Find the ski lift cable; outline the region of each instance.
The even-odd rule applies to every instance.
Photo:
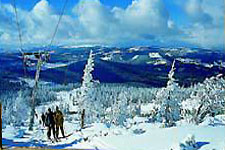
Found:
[[[68,0],[65,0],[65,2],[60,15],[59,18],[59,20],[58,21],[54,32],[50,43],[49,45],[49,49],[51,47],[55,38],[56,34],[58,30],[59,25],[61,21],[66,7]]]
[[[26,60],[27,62],[26,58],[28,54],[29,53],[24,53],[23,48],[22,36],[20,24],[18,18],[18,13],[16,5],[16,0],[12,0],[13,2],[12,1],[13,5],[16,19],[16,24],[18,32],[19,39],[20,45],[20,46],[19,50],[22,55],[23,61],[24,74],[26,75]],[[51,41],[49,45],[49,49],[52,45],[57,32],[59,25],[65,10],[67,2],[69,1],[67,0],[65,0],[65,2],[63,6],[62,10],[60,14],[59,19],[58,21],[52,37]],[[39,52],[39,56],[41,59],[41,52],[39,49],[38,54]],[[47,54],[48,56],[49,54],[50,53],[46,52],[44,53],[48,58]]]
[[[16,5],[16,0],[13,0],[13,4],[16,20],[16,22],[18,33],[20,45],[20,49],[19,50],[22,55],[24,55],[23,49],[22,38],[21,28],[19,22],[18,17],[18,13]],[[58,30],[59,25],[62,19],[63,15],[65,11],[65,10],[68,0],[65,0],[65,2],[59,17],[59,19],[57,23],[56,27],[52,36],[51,41],[49,45],[49,49],[51,47],[55,38],[56,34]]]
[[[22,39],[22,35],[20,26],[18,18],[18,14],[16,4],[16,0],[13,0],[13,6],[15,14],[16,20],[16,25],[17,27],[19,40],[20,44],[20,48],[18,49],[20,52],[22,56],[23,62],[23,66],[24,74],[26,77],[26,71],[27,73],[26,68],[26,61],[24,53],[22,49],[23,49]]]
[[[31,110],[32,117],[30,119],[29,130],[33,130],[34,119],[35,109],[35,97],[36,89],[38,88],[38,84],[40,72],[41,70],[41,66],[43,62],[41,57],[41,53],[39,50],[39,56],[38,60],[37,69],[35,76],[35,86],[33,88],[32,95],[31,100],[32,98],[32,112]],[[61,13],[57,24],[51,40],[49,47],[50,48],[54,40],[56,33],[58,29],[59,24],[62,18],[66,5],[66,4],[68,0],[66,0],[64,4],[63,9]],[[47,53],[47,55],[50,53],[45,52],[45,56]],[[45,59],[44,61],[46,61]]]
[[[19,50],[22,55],[24,55],[24,53],[22,49],[23,49],[22,39],[22,35],[20,25],[18,19],[18,14],[16,4],[16,0],[13,0],[13,5],[16,19],[16,22],[18,33],[20,45],[20,49]]]

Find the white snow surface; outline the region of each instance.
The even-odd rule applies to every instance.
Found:
[[[16,128],[11,126],[7,126],[3,131],[3,144],[8,142],[8,146],[29,146],[31,147],[40,146],[63,149],[66,148],[70,149],[71,148],[109,150],[167,150],[171,148],[174,150],[179,150],[179,144],[190,134],[195,136],[196,143],[198,144],[200,150],[213,150],[211,149],[223,150],[225,146],[225,125],[224,127],[225,119],[225,115],[221,115],[214,118],[214,119],[221,123],[214,126],[210,125],[207,120],[202,124],[198,126],[185,123],[185,122],[174,127],[168,128],[161,128],[161,123],[151,123],[147,122],[147,118],[143,117],[135,117],[131,121],[137,123],[129,128],[129,129],[121,127],[113,126],[109,128],[103,123],[95,123],[90,125],[85,129],[81,131],[77,131],[79,128],[79,122],[71,121],[67,115],[64,125],[66,135],[73,134],[65,139],[61,139],[59,142],[51,143],[47,138],[47,129],[43,127],[38,123],[38,119],[36,119],[34,131],[31,132],[27,130],[27,127],[22,127]],[[38,112],[43,112],[43,106],[38,107]],[[51,103],[45,107],[52,105]],[[84,141],[85,137],[88,140]]]
[[[21,129],[20,130],[9,126],[3,130],[3,138],[10,140],[13,140],[14,144],[22,142],[31,144],[28,146],[45,146],[53,148],[83,148],[109,150],[168,150],[169,148],[173,148],[178,150],[179,143],[189,134],[195,135],[197,143],[202,144],[201,150],[210,150],[214,149],[223,150],[225,143],[225,126],[220,126],[216,127],[208,126],[203,127],[201,126],[183,126],[168,128],[160,128],[158,124],[143,123],[133,126],[129,129],[122,128],[118,127],[107,128],[104,124],[99,123],[93,124],[88,128],[85,129],[81,132],[76,132],[77,124],[65,121],[65,128],[66,134],[74,133],[71,136],[65,139],[62,139],[58,142],[52,143],[47,140],[46,134],[47,130],[43,128],[36,127],[35,131],[31,132],[24,129],[26,134],[21,138],[16,137]],[[139,129],[143,131],[141,134],[135,134],[133,131]],[[87,141],[82,140],[87,137],[89,137]],[[26,144],[17,144],[21,146]]]
[[[49,69],[57,68],[61,67],[65,67],[69,65],[65,63],[46,63],[45,65],[44,63],[44,68]]]
[[[162,58],[162,57],[159,53],[155,52],[151,52],[150,54],[149,52],[149,57],[152,58]]]
[[[105,56],[101,57],[101,60],[103,60],[107,61],[112,60],[112,55],[107,55],[109,56]]]
[[[136,60],[139,56],[140,55],[134,55],[136,56],[132,57],[132,60]]]
[[[168,62],[164,59],[157,59],[157,61],[153,64],[156,65],[164,65]]]
[[[138,47],[133,47],[128,50],[130,51],[139,51],[141,49]]]
[[[155,109],[153,108],[157,106],[153,103],[149,103],[147,104],[142,104],[141,107],[141,113],[145,115],[146,114],[150,114],[151,111]]]

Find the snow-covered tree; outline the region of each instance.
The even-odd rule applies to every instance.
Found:
[[[94,89],[94,82],[92,74],[92,72],[94,69],[94,56],[92,51],[91,49],[89,56],[88,61],[87,59],[87,64],[85,65],[84,74],[82,78],[82,84],[80,90],[80,97],[78,101],[81,114],[82,113],[83,113],[84,120],[86,123],[90,123],[94,122],[96,117],[98,116],[97,111],[97,109],[98,105],[94,95],[95,94]]]
[[[204,120],[205,116],[209,115],[213,116],[215,115],[223,112],[225,107],[225,82],[224,78],[221,77],[221,75],[219,75],[215,77],[208,78],[202,83],[200,83],[196,85],[192,88],[192,92],[189,98],[186,100],[182,102],[183,115],[186,120],[197,124],[201,123]]]
[[[27,120],[29,117],[30,108],[29,103],[29,95],[27,95],[26,91],[19,91],[16,98],[12,100],[9,100],[6,104],[3,109],[3,124],[11,124],[15,126],[20,126],[24,124]]]
[[[127,112],[129,117],[132,118],[136,116],[136,110],[137,112],[136,108],[138,108],[136,106],[137,104],[133,102],[132,95],[129,96],[128,105],[128,112]]]
[[[161,122],[163,122],[166,127],[171,126],[173,126],[176,120],[180,119],[180,95],[179,86],[175,81],[174,77],[175,65],[175,61],[174,59],[172,66],[172,67],[168,75],[169,81],[168,79],[167,86],[164,88],[162,88],[157,92],[155,101],[153,102],[158,106],[156,109],[157,113],[156,114],[156,119]]]
[[[124,93],[120,93],[116,99],[115,99],[113,104],[112,107],[112,120],[111,120],[114,124],[124,126],[127,118],[129,116],[128,113],[128,101],[125,91]]]
[[[2,125],[4,129],[6,126],[7,125],[13,123],[14,117],[12,114],[14,114],[13,107],[13,101],[11,100],[9,100],[5,102],[2,106]]]
[[[23,125],[24,122],[27,121],[27,120],[29,116],[30,109],[29,105],[29,101],[28,100],[30,99],[29,95],[22,95],[24,94],[20,91],[18,92],[18,96],[15,100],[14,106],[15,116],[15,125]]]
[[[140,94],[139,95],[135,108],[136,111],[135,112],[136,115],[140,116],[141,114],[141,110],[142,98]]]

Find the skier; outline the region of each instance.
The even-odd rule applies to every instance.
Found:
[[[59,128],[60,128],[62,136],[63,136],[63,139],[65,137],[64,133],[63,124],[64,120],[63,115],[64,114],[60,111],[58,106],[56,106],[55,118],[56,126],[56,136],[58,140],[59,132]]]
[[[48,112],[45,112],[45,122],[44,120],[45,124],[46,128],[48,126],[46,121],[47,119]]]
[[[43,127],[45,127],[45,123],[46,117],[44,113],[43,112],[41,116]]]
[[[53,130],[53,135],[55,140],[57,141],[56,135],[55,132],[55,126],[54,113],[50,110],[52,109],[48,108],[48,112],[46,118],[46,122],[45,120],[46,125],[48,128],[47,135],[49,140],[50,139],[51,141],[51,133]]]

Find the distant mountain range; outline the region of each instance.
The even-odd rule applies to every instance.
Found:
[[[81,78],[83,74],[83,70],[90,50],[92,49],[95,55],[95,69],[93,72],[94,78],[104,83],[142,83],[150,86],[157,87],[165,86],[167,79],[167,75],[171,67],[171,64],[174,59],[176,60],[175,68],[176,66],[175,75],[178,83],[183,86],[189,86],[197,82],[202,82],[205,78],[219,74],[225,74],[225,55],[224,51],[211,50],[196,48],[186,48],[182,47],[178,48],[144,47],[131,47],[127,48],[107,47],[96,46],[94,47],[67,47],[54,47],[54,52],[51,56],[49,62],[42,67],[41,80],[53,82],[62,84],[63,83],[81,82]],[[34,78],[35,70],[35,58],[29,58],[30,66],[27,70],[25,75],[21,57],[19,53],[0,53],[0,80],[8,80],[17,81],[21,78]],[[28,52],[36,51],[38,49],[32,49]]]

